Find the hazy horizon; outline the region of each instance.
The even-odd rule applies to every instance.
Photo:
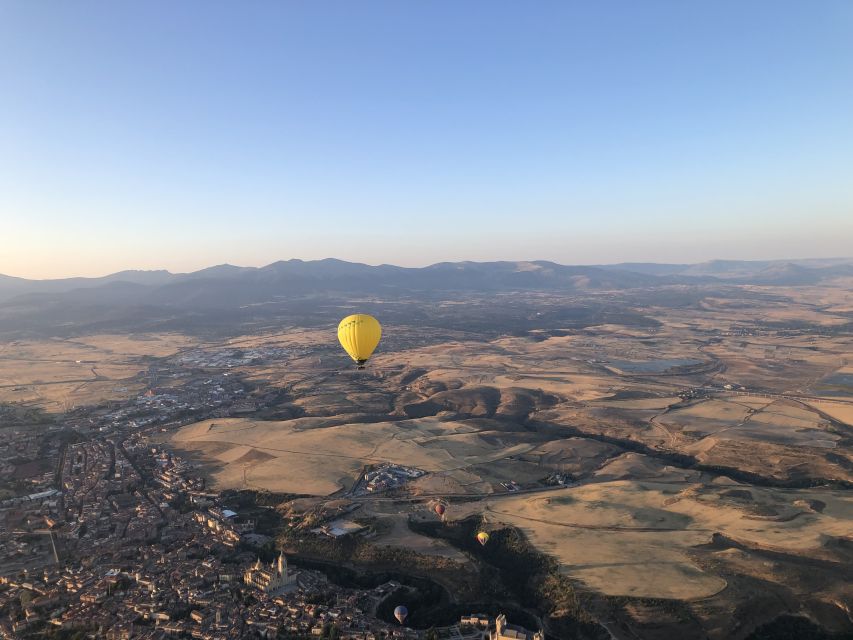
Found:
[[[711,258],[707,260],[676,262],[619,260],[614,262],[563,262],[541,258],[523,258],[519,259],[503,258],[496,258],[492,260],[471,260],[465,259],[431,262],[420,264],[400,264],[389,262],[377,262],[350,260],[329,256],[307,259],[290,257],[254,264],[237,264],[230,262],[218,262],[202,265],[197,268],[183,270],[160,267],[147,268],[125,267],[106,272],[86,273],[70,273],[63,275],[40,277],[32,277],[0,271],[0,276],[22,278],[32,280],[43,280],[81,278],[100,278],[123,272],[166,271],[173,274],[189,273],[213,267],[230,266],[241,268],[262,268],[278,262],[297,260],[308,262],[327,260],[340,260],[346,262],[371,266],[391,266],[413,268],[423,268],[446,262],[454,263],[471,262],[477,263],[498,262],[516,262],[520,263],[545,261],[567,266],[613,266],[621,264],[638,264],[687,265],[700,264],[718,261],[747,262],[790,262],[794,263],[816,261],[853,261],[853,256],[836,255],[823,257],[806,256],[763,258]]]
[[[12,100],[0,101],[0,217],[0,273],[33,278],[105,274],[129,268],[189,271],[220,263],[260,265],[288,256],[416,266],[456,260],[545,259],[565,264],[632,262],[700,262],[712,259],[772,259],[788,255],[831,257],[848,253],[853,230],[853,29],[851,3],[725,2],[702,6],[668,2],[581,5],[543,2],[532,9],[510,3],[330,4],[88,3],[84,4],[13,2],[0,5],[0,79]]]

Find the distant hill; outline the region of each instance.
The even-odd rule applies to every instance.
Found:
[[[165,271],[123,271],[99,278],[79,278],[32,280],[0,275],[0,331],[50,331],[52,327],[109,327],[115,330],[140,330],[150,325],[161,329],[176,317],[210,321],[212,310],[220,322],[226,322],[230,313],[245,316],[254,310],[259,318],[263,306],[314,300],[302,308],[317,309],[324,297],[351,298],[361,296],[402,299],[408,296],[423,300],[444,295],[483,294],[518,291],[538,292],[587,293],[650,288],[666,285],[760,284],[777,285],[809,285],[853,275],[853,259],[772,261],[714,261],[705,263],[672,265],[636,263],[595,266],[568,266],[546,261],[514,262],[509,261],[440,263],[418,269],[386,265],[373,266],[330,259],[311,261],[294,260],[280,261],[258,268],[222,264],[190,273],[176,274]]]
[[[373,266],[333,259],[309,261],[296,260],[278,261],[263,267],[241,267],[223,264],[188,273],[176,274],[163,270],[149,271],[131,270],[114,273],[103,277],[32,280],[0,274],[0,303],[21,295],[38,294],[60,294],[118,284],[102,291],[107,298],[119,292],[122,284],[141,285],[147,289],[143,295],[154,302],[183,303],[187,294],[194,299],[216,297],[216,288],[221,287],[224,293],[238,285],[249,289],[240,296],[245,299],[272,293],[322,293],[326,291],[377,292],[396,290],[511,290],[515,289],[572,290],[620,289],[665,284],[694,284],[698,282],[761,283],[768,282],[781,285],[810,284],[837,277],[853,275],[853,258],[761,261],[718,260],[694,264],[628,263],[594,266],[568,266],[546,261],[518,262],[444,262],[421,268],[408,268],[389,265]],[[229,300],[224,297],[218,301],[211,299],[211,303],[229,305]]]
[[[96,278],[88,278],[78,277],[62,279],[32,280],[8,276],[0,274],[0,302],[20,294],[61,293],[78,289],[98,287],[111,283],[119,282],[151,286],[156,286],[166,283],[176,276],[165,270],[144,271],[140,270],[127,270]]]
[[[692,264],[627,263],[611,265],[602,265],[601,268],[608,270],[612,269],[659,276],[682,276],[709,277],[721,281],[745,284],[773,284],[793,286],[800,284],[811,284],[836,277],[853,275],[853,258],[832,258],[830,259],[816,259],[757,261],[717,260]]]
[[[52,280],[29,280],[0,275],[0,303],[20,296],[70,294],[108,302],[114,295],[120,295],[121,284],[145,286],[144,292],[130,286],[141,302],[182,305],[227,306],[256,302],[273,295],[322,293],[328,292],[369,293],[466,290],[491,291],[522,289],[559,290],[625,288],[655,284],[656,280],[644,274],[623,270],[584,266],[566,266],[544,261],[529,262],[441,263],[422,268],[407,268],[390,265],[372,266],[333,259],[312,261],[292,260],[276,262],[260,268],[220,265],[185,274],[175,274],[165,271],[126,271],[99,278],[75,278]],[[99,292],[80,293],[94,288]],[[106,284],[118,285],[105,289]]]

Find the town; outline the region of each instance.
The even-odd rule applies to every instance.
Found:
[[[192,463],[161,444],[152,444],[152,436],[194,420],[239,415],[275,401],[275,392],[252,391],[230,372],[187,376],[183,366],[231,367],[235,353],[190,352],[142,372],[146,380],[159,382],[132,400],[70,410],[62,424],[10,429],[0,448],[0,480],[4,489],[0,506],[0,637],[151,639],[186,637],[207,639],[304,637],[377,639],[423,637],[425,633],[379,617],[378,610],[402,585],[390,580],[371,589],[344,588],[332,582],[319,570],[292,567],[283,553],[274,549],[275,531],[207,487]],[[433,637],[515,639],[541,640],[541,635],[510,625],[505,618],[473,613],[454,625],[432,629]],[[354,496],[392,490],[424,474],[422,470],[386,464],[367,469],[352,492]],[[363,528],[331,515],[311,530],[315,534],[335,537],[356,534]],[[241,363],[258,355],[238,354]],[[163,380],[182,380],[182,384],[163,385]]]

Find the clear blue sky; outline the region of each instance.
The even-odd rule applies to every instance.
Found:
[[[264,2],[0,0],[0,273],[33,277],[101,274],[125,268],[187,270],[224,262],[257,266],[277,259],[335,257],[372,263],[415,265],[458,259],[550,259],[565,263],[836,256],[853,254],[853,2],[825,0],[529,2]]]

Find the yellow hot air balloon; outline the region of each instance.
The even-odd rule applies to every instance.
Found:
[[[480,531],[477,535],[476,537],[479,543],[483,546],[488,542],[489,538],[489,534],[483,531]]]
[[[381,327],[379,323],[374,317],[364,314],[356,314],[345,317],[338,325],[338,338],[345,351],[349,354],[352,359],[358,363],[359,369],[363,369],[365,364],[379,343],[381,336]]]

